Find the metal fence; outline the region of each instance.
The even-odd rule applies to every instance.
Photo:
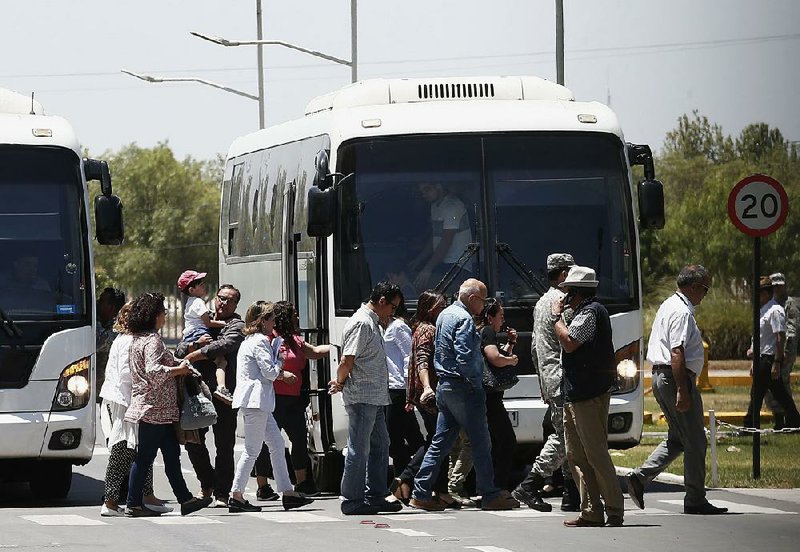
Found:
[[[184,297],[179,293],[174,285],[166,284],[145,286],[140,289],[127,291],[127,299],[130,300],[145,292],[157,292],[165,295],[165,306],[167,310],[167,315],[166,322],[161,331],[161,335],[167,344],[174,345],[178,343],[181,339],[184,327]],[[212,291],[205,299],[210,311],[214,309],[211,300],[213,297],[213,292]],[[212,290],[216,290],[217,286],[209,283],[207,289]]]

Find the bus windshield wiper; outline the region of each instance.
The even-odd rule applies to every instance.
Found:
[[[458,273],[469,260],[478,252],[480,247],[479,243],[473,242],[467,245],[459,258],[444,275],[437,285],[434,287],[434,291],[443,292],[451,285]]]
[[[22,330],[18,327],[14,321],[0,308],[0,326],[5,333],[10,337],[16,336],[20,338],[23,334]]]
[[[549,287],[545,281],[526,266],[513,252],[510,246],[506,243],[498,242],[496,245],[496,250],[498,253],[527,284],[541,296],[548,291]]]

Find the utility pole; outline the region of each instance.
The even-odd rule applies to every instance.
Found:
[[[556,14],[556,54],[557,76],[557,83],[561,85],[565,85],[564,72],[564,23],[563,0],[555,0]]]
[[[264,86],[263,63],[263,45],[259,43],[257,47],[257,61],[258,83],[258,99],[259,121],[259,129],[265,129],[265,109]],[[262,25],[262,15],[261,0],[256,0],[257,28],[257,37],[258,41],[263,40]]]

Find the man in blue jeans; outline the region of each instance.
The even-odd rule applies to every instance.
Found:
[[[491,456],[491,444],[486,417],[485,394],[482,384],[483,362],[479,335],[472,318],[483,311],[487,298],[487,286],[477,279],[468,279],[460,287],[457,301],[443,311],[437,321],[434,360],[434,367],[439,380],[436,392],[437,406],[439,410],[436,432],[422,462],[414,483],[414,489],[410,503],[413,507],[431,511],[442,511],[445,505],[437,499],[432,498],[432,489],[442,463],[450,451],[463,426],[471,443],[478,492],[482,495],[482,510],[506,510],[520,506],[519,502],[510,496],[507,490],[498,489],[494,484],[494,474]]]
[[[399,286],[386,282],[381,282],[373,289],[369,300],[348,320],[343,331],[342,357],[335,378],[329,384],[329,392],[333,394],[342,391],[345,408],[348,415],[348,442],[341,488],[342,503],[341,512],[347,515],[372,515],[382,512],[396,512],[403,508],[401,502],[387,502],[388,489],[387,478],[389,458],[389,436],[386,423],[386,408],[390,403],[384,343],[378,321],[390,317],[401,302],[401,292]]]

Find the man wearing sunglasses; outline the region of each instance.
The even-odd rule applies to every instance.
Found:
[[[221,330],[210,330],[214,335],[205,334],[193,342],[182,341],[176,348],[176,357],[188,360],[199,370],[204,381],[209,387],[212,393],[217,387],[215,358],[223,354],[227,362],[225,381],[227,389],[233,392],[236,384],[237,353],[244,338],[244,322],[236,311],[240,298],[240,291],[230,284],[223,284],[217,291],[214,301],[213,319],[226,322]],[[201,497],[208,497],[213,495],[216,500],[215,506],[226,507],[234,476],[234,448],[236,437],[237,412],[228,404],[214,396],[212,400],[218,416],[217,421],[212,427],[216,452],[213,465],[205,441],[208,428],[199,430],[201,436],[200,443],[185,443],[187,452],[201,486]]]
[[[714,506],[706,499],[705,478],[705,458],[707,446],[704,423],[702,398],[695,383],[704,363],[704,355],[702,338],[694,317],[695,307],[701,303],[712,284],[712,276],[702,265],[688,265],[682,269],[677,278],[678,290],[661,304],[654,320],[647,350],[647,358],[653,365],[652,389],[654,395],[666,418],[669,428],[667,438],[659,444],[642,466],[633,470],[628,476],[628,492],[635,506],[644,509],[644,487],[666,468],[682,453],[684,457],[684,483],[686,491],[684,499],[684,512],[688,514],[713,515],[726,513],[728,509]]]

